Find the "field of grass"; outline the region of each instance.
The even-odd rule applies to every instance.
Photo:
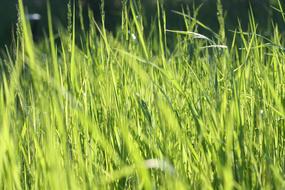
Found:
[[[76,32],[74,20],[75,10],[70,6],[68,18],[70,26],[66,30],[52,28],[52,19],[49,20],[49,34],[42,42],[34,44],[21,0],[19,0],[19,13],[18,36],[12,46],[1,59],[0,64],[3,69],[0,76],[0,189],[285,189],[285,40],[277,26],[272,25],[272,35],[266,37],[258,34],[258,28],[252,17],[247,32],[237,28],[232,39],[227,38],[223,22],[222,6],[218,5],[220,31],[209,38],[197,32],[197,26],[211,30],[185,12],[176,13],[185,18],[186,30],[174,30],[166,27],[163,7],[158,5],[157,12],[158,17],[147,35],[144,31],[143,20],[138,7],[133,5],[123,7],[122,27],[116,34],[111,34],[94,21],[90,12],[90,25],[87,31],[82,24],[81,33]],[[277,7],[281,13],[283,8]]]

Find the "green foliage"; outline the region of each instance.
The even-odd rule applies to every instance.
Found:
[[[185,11],[177,13],[184,19],[187,30],[183,31],[166,28],[167,17],[162,4],[157,4],[157,20],[151,24],[151,30],[147,37],[145,35],[143,18],[138,5],[130,5],[124,4],[121,29],[114,35],[95,22],[90,11],[90,23],[89,30],[76,34],[75,13],[74,5],[70,4],[68,17],[69,23],[68,30],[58,29],[57,34],[53,33],[52,18],[52,10],[48,8],[49,34],[41,43],[33,43],[30,27],[25,18],[24,8],[21,0],[19,1],[20,34],[15,42],[13,50],[9,51],[0,61],[8,67],[7,71],[1,73],[0,96],[0,189],[285,189],[285,122],[285,90],[284,41],[277,26],[272,29],[271,37],[267,38],[258,34],[254,16],[250,17],[249,29],[245,31],[240,27],[233,32],[233,38],[230,42],[225,35],[223,17],[219,17],[220,33],[211,38],[197,32],[197,25],[213,33],[213,31]],[[220,16],[224,10],[218,4]],[[76,41],[81,41],[80,48],[76,45]],[[275,8],[282,12],[281,7]]]

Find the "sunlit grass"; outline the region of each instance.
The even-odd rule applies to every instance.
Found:
[[[104,27],[104,21],[100,27],[93,19],[91,11],[89,29],[76,34],[75,9],[69,6],[69,26],[67,30],[58,29],[57,34],[59,43],[55,43],[55,36],[51,18],[52,10],[48,9],[49,27],[48,36],[42,42],[35,44],[32,39],[30,28],[25,18],[24,8],[19,0],[20,25],[18,38],[14,48],[0,62],[7,67],[6,71],[1,71],[0,96],[0,189],[285,189],[285,115],[284,40],[276,25],[270,38],[265,38],[257,33],[257,25],[251,16],[248,32],[237,27],[232,39],[226,39],[222,11],[222,5],[218,3],[220,32],[210,37],[197,33],[197,26],[209,29],[186,12],[175,12],[185,19],[186,30],[176,30],[165,26],[167,20],[162,6],[158,5],[157,10],[158,18],[153,26],[152,33],[147,35],[143,27],[143,17],[136,6],[124,3],[121,29],[114,35],[109,33]],[[76,38],[80,38],[80,45],[76,45]]]

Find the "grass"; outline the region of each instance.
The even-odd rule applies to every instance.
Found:
[[[248,32],[238,28],[234,32],[233,39],[226,39],[222,7],[218,3],[220,31],[211,38],[198,33],[197,26],[208,28],[184,11],[179,13],[185,20],[186,30],[180,31],[167,28],[163,6],[157,6],[158,18],[147,36],[144,30],[143,17],[135,4],[123,2],[122,27],[115,35],[110,34],[103,26],[99,26],[92,18],[92,12],[89,13],[90,24],[89,29],[77,34],[75,26],[75,9],[69,6],[69,30],[57,30],[58,38],[53,32],[50,7],[48,12],[49,24],[49,34],[41,43],[33,43],[29,25],[25,19],[24,7],[19,0],[19,21],[18,36],[11,50],[0,60],[6,69],[1,71],[0,96],[0,189],[285,189],[285,183],[285,90],[284,40],[277,26],[273,26],[272,35],[267,38],[258,34],[257,25],[251,16]]]

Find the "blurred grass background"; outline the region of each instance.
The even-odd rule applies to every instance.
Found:
[[[259,30],[263,35],[270,34],[270,24],[279,23],[279,26],[284,29],[284,25],[280,24],[282,22],[278,12],[272,8],[274,7],[278,7],[276,0],[222,0],[226,18],[226,30],[228,31],[235,28],[239,25],[238,20],[245,30],[248,25],[248,10],[252,8]],[[183,6],[186,10],[187,5],[191,9],[201,6],[197,19],[215,31],[218,31],[218,26],[216,6],[216,0],[165,0],[164,3],[168,19],[167,20],[167,27],[180,29],[184,27],[183,18],[172,11],[175,10],[181,11]],[[0,4],[0,44],[2,48],[4,44],[10,44],[14,29],[17,22],[17,0],[2,0]],[[46,29],[47,27],[46,8],[47,0],[26,0],[24,3],[29,13],[37,13],[41,15],[41,20],[32,24],[36,34],[35,37],[40,38]],[[122,1],[118,0],[105,0],[104,10],[105,9],[106,28],[114,32],[121,21],[121,13]],[[53,22],[57,24],[61,23],[62,25],[66,26],[67,20],[66,16],[68,0],[50,0],[53,14]],[[87,7],[89,7],[93,10],[95,18],[98,22],[100,19],[100,8],[101,0],[80,0],[75,2],[83,5],[87,17]],[[142,0],[143,7],[148,25],[150,20],[154,17],[156,9],[156,0]],[[201,33],[207,34],[207,32],[201,29]]]

